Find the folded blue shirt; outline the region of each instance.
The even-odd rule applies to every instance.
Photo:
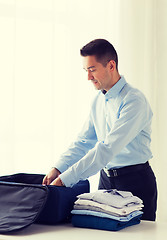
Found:
[[[71,212],[72,214],[83,215],[89,215],[98,217],[105,218],[113,219],[118,221],[125,222],[129,221],[135,217],[140,216],[144,213],[141,211],[135,211],[124,217],[120,217],[105,213],[101,212],[94,211],[88,210],[72,210]]]

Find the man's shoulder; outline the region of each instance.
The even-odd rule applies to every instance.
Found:
[[[139,89],[132,86],[131,84],[127,83],[124,88],[122,92],[122,96],[129,99],[129,98],[132,99],[137,99],[141,100],[139,99],[146,101],[146,98],[143,92]]]
[[[121,107],[128,106],[126,105],[130,106],[138,111],[143,111],[148,112],[146,111],[152,112],[151,107],[146,97],[143,92],[139,89],[131,86],[130,84],[126,84],[126,86],[124,90],[124,93],[121,100]]]

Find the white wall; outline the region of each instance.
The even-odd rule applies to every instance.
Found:
[[[80,48],[89,41],[95,38],[101,37],[106,38],[111,36],[108,32],[110,24],[106,24],[107,19],[106,10],[112,13],[118,20],[114,7],[118,5],[112,1],[106,1],[110,6],[114,4],[110,11],[105,8],[101,1],[96,3],[95,8],[95,1],[88,1],[81,2],[76,0],[50,1],[41,0],[5,1],[0,0],[0,30],[1,34],[0,43],[0,54],[1,68],[0,77],[1,81],[0,94],[1,99],[0,140],[1,144],[0,157],[3,166],[0,170],[0,174],[7,174],[11,172],[44,172],[52,166],[62,151],[71,141],[80,129],[89,111],[90,103],[96,92],[87,80],[87,77],[82,68],[82,63],[79,51]],[[113,36],[111,40],[115,41],[118,36],[118,30],[113,27],[112,34]],[[102,17],[96,17],[101,14],[102,10]]]
[[[157,175],[158,180],[159,194],[159,215],[160,219],[167,221],[167,211],[166,206],[167,190],[166,186],[167,182],[167,146],[166,142],[167,130],[167,96],[166,92],[167,86],[166,74],[167,64],[167,14],[166,16],[167,10],[167,0],[161,0],[157,1],[156,8],[157,9],[156,14],[156,54],[157,52],[156,59],[156,83],[157,81],[156,90],[156,120],[155,124],[156,130],[157,135],[154,135],[154,140],[156,141],[156,145],[154,153],[155,153],[155,167]]]

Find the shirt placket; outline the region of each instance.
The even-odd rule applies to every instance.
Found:
[[[105,111],[106,125],[106,136],[110,130],[109,123],[109,117],[108,104],[108,99],[105,99]]]

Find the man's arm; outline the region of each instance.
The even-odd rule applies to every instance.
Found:
[[[68,147],[67,151],[66,151],[60,156],[59,160],[55,165],[54,167],[58,169],[62,173],[68,169],[71,166],[77,162],[81,159],[86,155],[88,151],[94,147],[97,141],[97,138],[96,133],[94,127],[93,120],[92,122],[91,112],[81,131],[78,135],[77,139]]]
[[[59,176],[64,184],[69,187],[73,185],[82,179],[85,179],[95,174],[104,167],[126,146],[146,127],[146,125],[150,123],[152,116],[152,112],[149,108],[149,105],[146,103],[145,98],[139,98],[135,96],[128,96],[126,100],[122,103],[120,111],[120,115],[110,132],[108,134],[104,142],[97,142],[94,148],[93,148],[79,161],[72,166],[66,171]]]
[[[90,149],[94,147],[95,143],[97,142],[97,138],[92,120],[91,116],[91,112],[89,116],[83,127],[76,140],[69,146],[68,150],[61,155],[59,160],[51,170],[44,178],[43,180],[43,184],[46,185],[52,184],[53,185],[62,186],[64,185],[60,178],[58,178],[60,174],[61,173],[65,171],[71,166],[81,159]]]

